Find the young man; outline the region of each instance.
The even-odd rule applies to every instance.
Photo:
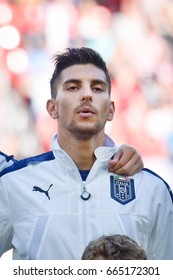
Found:
[[[90,242],[86,247],[82,255],[81,259],[84,260],[146,260],[147,258],[145,252],[134,240],[129,237],[125,235],[116,234],[114,235],[107,236],[103,235],[97,239],[90,241]]]
[[[108,139],[104,132],[106,122],[112,120],[114,115],[114,102],[110,100],[111,83],[108,71],[104,62],[98,53],[88,48],[71,48],[62,54],[58,54],[55,58],[55,69],[50,83],[51,87],[51,99],[47,101],[47,109],[51,117],[57,122],[58,134],[52,140],[52,151],[35,157],[29,158],[14,164],[3,172],[0,181],[0,255],[9,249],[13,247],[19,258],[24,259],[80,259],[83,251],[89,241],[101,235],[124,234],[132,238],[145,250],[148,259],[173,259],[173,218],[172,193],[168,185],[158,176],[151,171],[145,169],[130,177],[117,176],[113,173],[108,172],[108,163],[117,150],[113,143],[108,147],[104,146]]]

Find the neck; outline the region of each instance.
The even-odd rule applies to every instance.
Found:
[[[104,132],[102,132],[88,140],[80,140],[75,138],[71,135],[66,135],[64,138],[60,132],[58,135],[58,141],[60,146],[71,158],[75,163],[77,166],[79,170],[90,170],[96,158],[95,157],[94,151],[97,147],[105,145],[104,144]]]

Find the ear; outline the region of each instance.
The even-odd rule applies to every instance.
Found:
[[[58,117],[57,107],[54,99],[49,99],[48,101],[47,99],[46,107],[48,112],[52,119],[57,119]]]
[[[106,120],[111,121],[112,121],[114,116],[115,109],[115,105],[113,101],[110,101],[110,105],[109,110],[108,119]]]

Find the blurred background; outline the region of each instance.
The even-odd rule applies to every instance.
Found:
[[[172,187],[173,183],[173,48],[173,0],[97,0],[44,0],[18,0],[0,1],[0,149],[7,154],[13,154],[18,159],[29,156],[49,150],[52,136],[56,131],[56,122],[50,119],[45,107],[46,101],[50,96],[49,83],[53,69],[52,57],[57,51],[61,51],[68,47],[89,46],[100,52],[107,64],[113,79],[112,94],[116,107],[116,113],[113,122],[108,123],[107,130],[117,144],[128,143],[136,147],[143,157],[146,166],[159,173]]]
[[[49,83],[53,69],[52,57],[57,51],[61,51],[68,47],[75,47],[86,46],[91,47],[100,52],[108,66],[113,80],[112,97],[116,105],[116,113],[113,122],[109,122],[106,129],[117,144],[128,143],[136,147],[143,157],[145,166],[151,168],[162,176],[172,187],[173,183],[173,55],[173,0],[111,0],[107,1],[81,0],[18,0],[0,1],[0,149],[7,154],[12,154],[18,159],[50,150],[51,137],[56,131],[56,122],[51,120],[45,108],[46,101],[50,96]],[[11,252],[5,254],[5,259]]]

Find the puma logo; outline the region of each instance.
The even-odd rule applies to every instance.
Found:
[[[37,186],[34,186],[32,191],[37,191],[45,194],[48,198],[50,201],[50,198],[49,193],[48,193],[53,184],[51,184],[48,189],[49,190],[44,190],[41,188]]]

